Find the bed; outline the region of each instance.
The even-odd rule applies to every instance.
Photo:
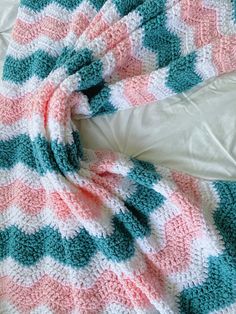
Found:
[[[232,73],[208,82],[190,91],[168,99],[158,104],[153,103],[148,106],[122,111],[114,114],[86,120],[76,120],[84,146],[89,148],[112,149],[138,158],[161,164],[170,168],[174,168],[203,178],[232,180],[236,178],[236,138],[235,134],[236,124],[235,116],[236,112],[235,102],[236,98],[236,73]],[[13,24],[17,14],[18,0],[2,0],[0,6],[0,72],[1,72]]]

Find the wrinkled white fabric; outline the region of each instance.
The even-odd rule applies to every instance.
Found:
[[[236,91],[236,73],[232,73],[214,80],[194,89],[187,93],[176,96],[156,104],[129,110],[87,120],[78,120],[77,124],[80,129],[83,143],[85,147],[93,149],[97,148],[118,151],[145,160],[153,162],[200,177],[212,179],[236,179]],[[10,37],[10,32],[14,23],[18,6],[18,0],[0,0],[0,73],[2,69],[2,65]]]

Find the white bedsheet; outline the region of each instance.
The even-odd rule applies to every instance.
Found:
[[[189,92],[166,100],[160,103],[121,112],[88,120],[78,120],[77,124],[80,129],[84,146],[91,148],[110,149],[122,152],[141,159],[154,162],[198,176],[211,179],[236,179],[236,137],[235,133],[236,127],[236,72],[223,76]],[[0,0],[0,72],[10,37],[10,32],[16,16],[18,4],[18,0]]]

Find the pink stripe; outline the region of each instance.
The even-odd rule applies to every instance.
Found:
[[[139,275],[135,276],[133,280],[140,288],[143,293],[147,296],[149,300],[158,300],[163,299],[163,298],[165,294],[165,289],[166,285],[164,276],[161,269],[160,269],[150,260],[148,255],[144,255],[146,270],[142,273]]]
[[[72,20],[71,25],[71,29],[77,36],[78,38],[81,35],[88,26],[90,22],[90,21],[87,16],[83,13],[78,13]]]
[[[4,212],[8,208],[11,206],[15,206],[20,208],[30,215],[35,215],[40,212],[42,208],[46,206],[46,193],[43,188],[35,189],[31,188],[19,180],[17,180],[13,183],[6,186],[0,187],[0,212]]]
[[[126,23],[124,23],[120,21],[112,27],[107,30],[101,37],[105,42],[106,44],[107,50],[109,50],[113,48],[125,38],[129,36],[128,28],[127,27]]]
[[[135,76],[141,75],[143,69],[142,66],[142,62],[134,57],[130,57],[128,64],[125,66],[117,68],[116,73],[119,77],[122,80],[130,77]]]
[[[30,24],[19,19],[16,20],[16,23],[14,27],[13,34],[13,39],[17,42],[23,45],[23,44],[27,44],[38,37],[38,36],[43,35],[47,36],[53,40],[58,41],[65,37],[68,33],[70,24],[68,22],[64,22],[59,20],[52,17],[46,16],[41,20],[33,24]]]
[[[222,37],[221,39],[216,40],[213,44],[213,58],[214,64],[216,67],[219,73],[219,75],[226,73],[232,72],[232,71],[236,70],[236,37],[235,35],[233,36]]]
[[[191,245],[193,240],[201,235],[203,231],[203,220],[200,207],[200,195],[198,189],[198,181],[191,177],[174,173],[173,178],[177,184],[178,190],[171,195],[170,194],[170,199],[174,204],[182,209],[181,213],[168,221],[165,226],[165,246],[161,251],[156,254],[150,255],[149,258],[153,261],[157,268],[161,269],[163,274],[169,274],[184,271],[186,270],[191,262]]]
[[[74,310],[81,310],[85,313],[97,313],[101,311],[110,303],[121,303],[129,309],[133,308],[133,304],[137,305],[141,308],[146,308],[149,304],[148,300],[140,290],[133,284],[126,280],[121,282],[117,276],[117,275],[110,271],[105,271],[99,278],[91,288],[78,289],[69,286],[63,285],[49,277],[45,276],[31,287],[27,287],[21,286],[12,281],[9,277],[1,278],[0,281],[1,285],[0,292],[0,296],[2,300],[8,300],[14,304],[20,312],[27,313],[41,304],[48,306],[52,310],[58,313],[70,312]],[[126,289],[130,289],[128,296]],[[132,300],[130,300],[130,295],[132,295]],[[125,285],[127,288],[123,289]]]
[[[64,91],[59,87],[54,93],[50,99],[48,103],[48,119],[54,119],[58,122],[63,124],[64,126],[70,117],[71,113],[70,102],[69,100],[70,96]]]
[[[29,100],[32,96],[32,94],[29,94],[23,97],[20,97],[16,99],[12,99],[5,97],[4,96],[0,94],[0,123],[7,124],[12,124],[24,118],[28,118],[30,109],[30,107],[27,103],[27,97]]]
[[[25,213],[31,215],[36,215],[46,208],[53,210],[56,216],[63,221],[74,216],[89,220],[94,219],[98,219],[102,214],[102,200],[96,195],[96,191],[93,193],[83,188],[78,188],[77,193],[67,192],[65,191],[48,193],[43,187],[39,189],[34,189],[28,186],[19,180],[7,186],[0,187],[0,212],[3,212],[11,206],[17,206]],[[73,212],[70,208],[73,207]]]
[[[188,0],[180,1],[181,7],[181,16],[185,23],[191,26],[194,30],[195,37],[195,41],[197,48],[199,48],[205,45],[211,43],[212,39],[216,38],[220,36],[218,29],[217,13],[215,10],[205,7],[202,0],[194,0],[196,1]]]
[[[137,77],[133,77],[124,81],[124,95],[133,106],[138,106],[148,104],[151,102],[155,101],[156,99],[148,90],[148,85],[150,77],[149,75],[142,75]]]
[[[89,40],[93,40],[97,37],[103,32],[107,29],[108,29],[109,25],[104,19],[103,17],[103,13],[101,12],[99,12],[91,23],[91,24],[86,32],[87,32],[86,34]]]

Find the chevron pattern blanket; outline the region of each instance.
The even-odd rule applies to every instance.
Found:
[[[159,101],[174,94],[183,92],[211,78],[236,70],[236,0],[21,0],[18,16],[5,62],[3,78],[0,88],[0,313],[60,314],[137,313],[183,314],[236,313],[236,181],[208,181],[156,165],[131,158],[115,152],[89,150],[82,147],[79,133],[73,119],[92,117]]]

